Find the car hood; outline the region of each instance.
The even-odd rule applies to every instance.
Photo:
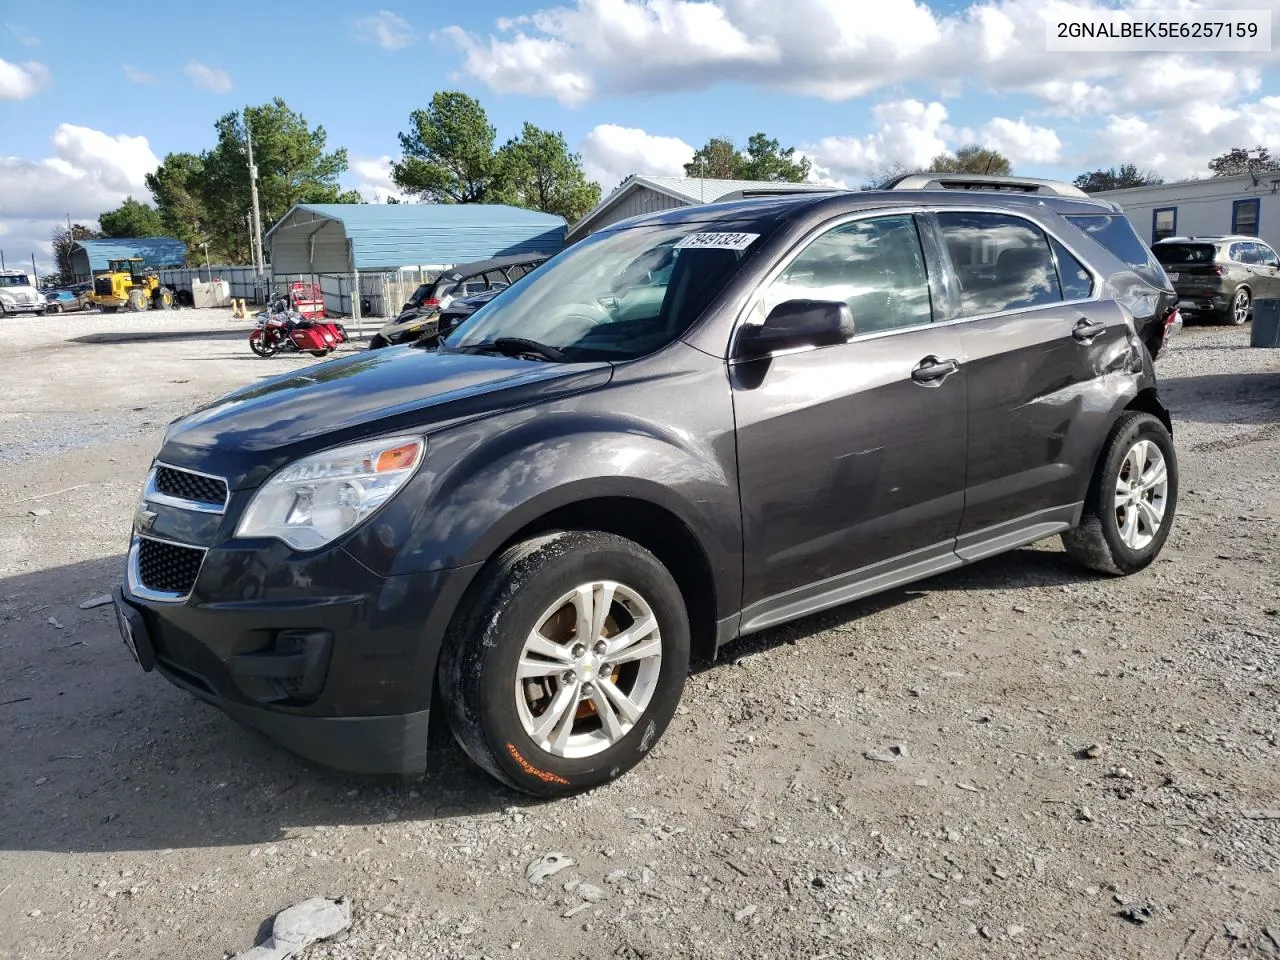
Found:
[[[556,364],[490,355],[440,353],[409,347],[392,347],[318,364],[235,391],[170,423],[158,460],[227,478],[232,489],[257,486],[287,462],[316,451],[378,435],[433,430],[485,414],[589,390],[609,382],[613,367],[607,363]]]

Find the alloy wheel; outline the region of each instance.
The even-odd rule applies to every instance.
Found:
[[[633,730],[649,706],[657,686],[662,664],[662,639],[656,616],[648,602],[634,589],[612,580],[584,583],[560,597],[543,612],[525,640],[515,677],[515,699],[520,720],[527,735],[542,749],[555,756],[572,759],[590,757],[615,745]]]
[[[1158,446],[1150,440],[1140,439],[1130,449],[1122,461],[1115,489],[1114,504],[1119,535],[1126,546],[1136,551],[1146,548],[1155,538],[1164,520],[1167,507],[1169,480],[1167,463]]]
[[[1242,288],[1237,290],[1232,303],[1232,320],[1237,325],[1242,325],[1247,322],[1249,316],[1250,304],[1250,295],[1248,291]]]

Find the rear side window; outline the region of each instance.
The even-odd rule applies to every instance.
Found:
[[[1135,231],[1125,216],[1118,214],[1070,215],[1065,218],[1097,242],[1146,281],[1162,288],[1168,288],[1168,283],[1160,264]]]
[[[1210,264],[1215,260],[1216,248],[1212,244],[1171,243],[1161,243],[1152,248],[1157,260],[1166,267],[1177,266],[1189,266],[1199,264]]]
[[[1003,214],[944,212],[936,215],[951,259],[960,283],[962,316],[977,316],[1045,305],[1062,301],[1062,294],[1053,254],[1044,232],[1024,219]]]
[[[1093,293],[1093,279],[1086,267],[1055,238],[1050,237],[1050,243],[1057,261],[1059,279],[1064,301],[1089,299]]]

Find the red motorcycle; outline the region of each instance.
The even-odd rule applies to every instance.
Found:
[[[349,339],[344,327],[337,322],[321,319],[309,319],[291,310],[259,314],[258,325],[249,337],[249,344],[254,353],[263,357],[270,357],[280,352],[306,352],[317,357],[324,357]]]

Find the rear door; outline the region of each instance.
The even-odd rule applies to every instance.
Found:
[[[1259,293],[1258,297],[1280,299],[1280,259],[1274,249],[1264,242],[1258,241],[1256,245],[1259,261],[1259,270],[1266,284],[1264,293]]]
[[[1095,300],[1100,278],[1065,243],[1030,220],[1009,213],[941,211],[935,215],[936,228],[960,284],[956,316],[962,341],[968,393],[968,446],[965,506],[957,550],[967,560],[1003,549],[1000,539],[1025,540],[1023,533],[1039,524],[1048,532],[1064,523],[1087,487],[1102,426],[1099,411],[1110,412],[1104,377],[1128,355],[1128,317],[1115,302]]]

